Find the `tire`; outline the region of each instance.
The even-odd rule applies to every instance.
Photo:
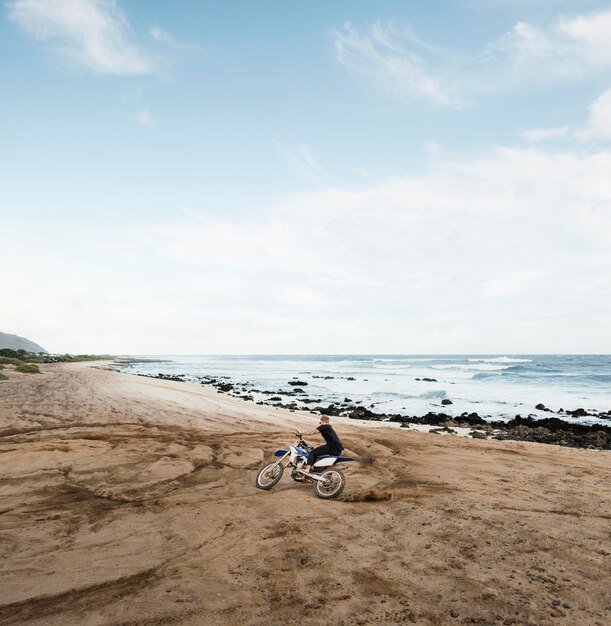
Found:
[[[331,469],[322,473],[323,481],[316,481],[315,488],[316,495],[320,498],[325,499],[331,499],[339,496],[343,492],[345,485],[345,475],[338,469]]]
[[[279,482],[283,475],[284,467],[282,464],[274,462],[267,465],[261,469],[256,478],[255,484],[258,489],[269,490]]]

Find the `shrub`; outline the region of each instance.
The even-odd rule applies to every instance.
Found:
[[[22,363],[22,361],[18,359],[10,357],[0,356],[0,364],[9,364],[18,365]]]
[[[7,348],[2,348],[0,351],[0,356],[7,357],[15,359],[24,360],[28,353],[23,350],[15,350]]]
[[[4,374],[0,372],[0,381],[7,380],[8,378],[9,377]]]
[[[24,373],[40,373],[38,365],[30,363],[21,363],[15,367],[16,371]]]

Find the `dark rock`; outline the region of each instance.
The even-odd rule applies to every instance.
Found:
[[[595,414],[590,413],[584,409],[582,408],[578,408],[578,409],[571,411],[566,411],[566,414],[576,417],[594,416]]]
[[[348,417],[352,419],[382,420],[384,416],[379,415],[362,406],[357,407],[353,407],[351,411],[348,413]]]
[[[425,377],[420,380],[427,382],[438,382],[437,379],[426,377]]]
[[[161,373],[158,373],[157,377],[156,378],[163,380],[178,382],[185,382],[184,379],[184,375],[169,375]]]
[[[282,401],[282,398],[279,396],[273,396],[275,397],[271,397],[270,400],[271,401],[273,402]]]
[[[452,405],[453,403],[450,399],[446,398],[445,398],[441,400],[441,404],[444,405]]]
[[[347,377],[346,380],[350,381],[354,381],[357,379],[354,377]]]
[[[288,381],[288,384],[292,386],[307,386],[308,384],[307,382],[296,380],[291,380],[293,381]]]
[[[551,409],[547,408],[544,404],[540,403],[535,406],[536,409],[541,411],[552,412]]]
[[[469,433],[470,436],[475,439],[487,439],[487,438],[486,434],[480,431],[476,431],[474,430]]]

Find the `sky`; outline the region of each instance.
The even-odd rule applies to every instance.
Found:
[[[611,3],[592,0],[307,1],[0,0],[0,330],[29,338],[53,352],[133,354],[440,354],[611,353]]]

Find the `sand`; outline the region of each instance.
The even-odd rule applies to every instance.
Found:
[[[296,427],[310,430],[318,423],[315,416],[255,405],[197,385],[124,375],[83,364],[49,364],[36,376],[6,371],[10,378],[0,384],[0,623],[55,625],[138,624],[335,624],[607,624],[611,622],[611,452],[571,449],[542,444],[474,440],[333,420],[336,429],[358,462],[346,466],[347,486],[339,501],[317,499],[312,488],[292,481],[288,473],[271,492],[254,488],[256,471],[279,448],[293,440],[289,432]]]

